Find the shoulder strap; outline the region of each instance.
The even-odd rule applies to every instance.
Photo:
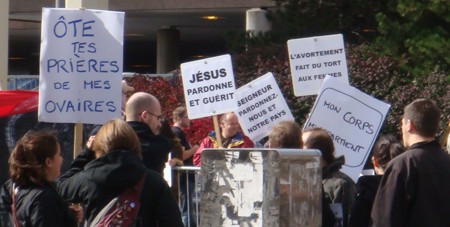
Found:
[[[96,216],[89,226],[91,227],[96,226],[104,226],[116,216],[118,216],[119,212],[125,208],[127,203],[132,202],[134,209],[128,210],[127,214],[131,214],[126,218],[133,220],[136,218],[139,211],[140,206],[140,202],[139,202],[143,186],[145,179],[146,173],[145,171],[140,180],[135,184],[131,186],[126,188],[121,194],[117,196],[113,199],[104,207],[102,209]]]
[[[131,198],[135,198],[136,203],[134,204],[136,208],[137,209],[133,212],[131,212],[131,216],[128,218],[135,219],[138,215],[140,207],[140,199],[145,179],[146,173],[145,171],[143,175],[141,178],[136,184],[131,187],[125,189],[125,191],[121,194],[125,197]],[[123,201],[123,197],[121,196],[117,198],[122,201],[120,202],[123,203],[127,201]]]
[[[13,183],[11,188],[12,188],[11,192],[12,198],[12,202],[11,209],[14,222],[14,227],[19,227],[16,211],[15,200],[15,183],[14,185]]]

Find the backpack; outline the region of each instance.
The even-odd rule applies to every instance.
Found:
[[[136,219],[140,206],[140,201],[139,199],[142,191],[144,179],[146,174],[144,173],[140,180],[134,185],[125,189],[124,192],[113,199],[99,212],[89,226],[92,227],[121,227],[136,226]]]

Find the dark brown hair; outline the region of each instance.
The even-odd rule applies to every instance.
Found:
[[[401,142],[393,135],[392,134],[388,134],[386,135],[381,135],[375,144],[372,150],[372,154],[373,156],[377,161],[383,170],[386,169],[387,166],[390,160],[397,156],[405,151],[405,149]]]
[[[43,182],[47,181],[44,169],[47,158],[53,158],[57,152],[58,140],[55,132],[45,131],[28,131],[23,137],[18,140],[15,147],[10,155],[8,163],[9,163],[9,170],[10,176],[13,182],[20,186],[28,185],[32,184],[37,185],[42,185]]]
[[[309,132],[310,134],[306,141],[303,141],[305,146],[309,149],[319,149],[322,155],[322,159],[326,161],[327,165],[331,163],[335,160],[334,153],[335,149],[333,141],[329,133],[324,129],[316,127],[317,128],[309,128],[304,130],[303,133]]]
[[[177,158],[182,160],[183,153],[183,149],[184,150],[179,138],[174,134],[171,127],[170,126],[169,122],[166,118],[162,118],[160,121],[161,125],[160,131],[160,135],[161,135],[167,138],[171,141],[172,146],[171,148],[172,158]]]
[[[439,128],[439,123],[441,112],[434,101],[429,99],[417,99],[408,105],[404,108],[404,112],[403,119],[411,121],[414,127],[417,134],[424,137],[434,137],[437,132],[438,132]]]

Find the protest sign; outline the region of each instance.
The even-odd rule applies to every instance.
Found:
[[[43,8],[42,23],[40,66],[39,100],[38,117],[39,121],[61,123],[80,123],[101,124],[110,119],[121,116],[121,83],[122,77],[124,12],[70,9],[57,9]]]
[[[345,164],[341,170],[352,178],[356,182],[359,174],[363,168],[372,147],[376,140],[390,106],[390,105],[376,99],[366,94],[355,88],[341,82],[335,77],[327,76],[320,91],[309,117],[305,124],[304,128],[319,127],[323,128],[329,132],[333,140],[335,147],[335,157],[345,155]]]
[[[289,108],[281,92],[273,75],[270,72],[241,87],[235,91],[235,97],[238,104],[238,109],[234,112],[238,117],[243,132],[254,141],[258,141],[266,136],[271,127],[277,123],[277,122],[289,120],[294,120]]]
[[[290,65],[294,90],[294,94],[297,96],[316,95],[320,89],[324,78],[328,75],[336,77],[340,81],[348,84],[348,75],[346,58],[345,53],[345,48],[343,38],[341,34],[334,34],[336,35],[321,36],[288,40],[288,48]]]
[[[188,115],[190,119],[194,119],[221,114],[234,111],[237,107],[237,104],[234,98],[235,84],[230,54],[189,62],[181,64],[181,69],[184,92]]]

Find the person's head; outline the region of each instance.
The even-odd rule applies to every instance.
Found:
[[[335,160],[334,153],[335,149],[333,141],[329,133],[325,130],[321,128],[310,128],[306,129],[302,132],[303,148],[306,149],[319,149],[322,155],[322,160],[324,161],[323,166],[326,166],[331,163]]]
[[[122,89],[122,110],[125,110],[126,103],[128,98],[128,94],[129,92],[133,92],[134,90],[134,88],[128,85],[126,81],[127,80],[122,80],[122,87],[121,85]]]
[[[390,160],[397,156],[405,151],[405,149],[401,142],[392,134],[388,134],[386,135],[381,135],[378,139],[373,147],[372,152],[372,162],[374,166],[375,172],[378,174],[382,174],[386,168]]]
[[[137,92],[130,97],[127,102],[125,112],[127,121],[139,121],[144,123],[148,125],[151,129],[154,134],[159,134],[159,130],[161,126],[160,121],[162,114],[161,107],[160,103],[157,98],[150,94],[143,92]]]
[[[173,119],[174,125],[183,129],[186,128],[188,128],[190,124],[190,120],[187,115],[187,111],[186,107],[182,106],[178,107],[173,111]]]
[[[13,182],[20,186],[32,184],[37,185],[41,185],[45,182],[49,182],[55,180],[60,174],[60,170],[63,159],[62,159],[60,146],[55,132],[33,131],[28,131],[23,137],[18,140],[15,147],[9,157],[9,172]]]
[[[278,123],[271,128],[269,132],[269,138],[268,140],[270,148],[303,148],[302,139],[302,135],[301,128],[293,121],[283,121]]]
[[[402,120],[402,134],[404,146],[408,147],[414,143],[425,140],[432,140],[439,129],[439,122],[441,114],[440,110],[434,101],[429,99],[417,99],[409,104],[404,108],[404,112]]]
[[[124,121],[120,119],[114,119],[107,122],[100,128],[95,137],[93,148],[96,158],[97,158],[109,152],[116,150],[124,150],[129,151],[135,154],[142,159],[141,149],[139,139],[134,131],[130,125]]]
[[[240,129],[240,127],[237,116],[232,112],[230,112],[222,115],[220,119],[220,126],[222,130],[222,136],[225,138],[229,138],[234,136]]]

